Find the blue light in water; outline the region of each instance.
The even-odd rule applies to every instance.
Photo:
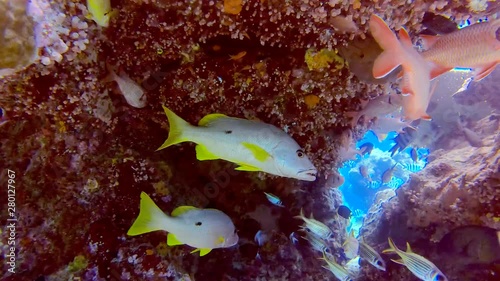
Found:
[[[420,148],[417,150],[419,157],[419,161],[413,161],[410,154],[411,147],[406,148],[405,150],[391,157],[390,149],[395,143],[392,139],[397,136],[396,132],[390,132],[384,140],[379,141],[376,136],[372,131],[368,131],[363,138],[356,143],[357,148],[364,144],[369,142],[373,144],[373,149],[370,155],[357,156],[356,160],[351,160],[344,162],[343,166],[339,169],[339,173],[343,176],[345,180],[343,185],[339,187],[343,195],[343,204],[349,207],[352,211],[351,223],[348,230],[349,232],[352,228],[357,236],[365,215],[372,204],[376,193],[389,188],[396,189],[408,181],[411,173],[417,172],[423,169],[427,163],[425,156],[429,154],[429,150],[425,148]],[[382,174],[393,166],[396,165],[391,179],[387,184],[382,184]],[[369,179],[363,177],[360,172],[361,165],[367,168]]]

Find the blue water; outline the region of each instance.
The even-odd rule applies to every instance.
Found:
[[[392,157],[389,151],[394,144],[393,138],[397,136],[396,132],[389,133],[385,139],[380,142],[372,131],[368,131],[356,144],[356,149],[365,143],[370,142],[374,145],[372,152],[363,156],[357,156],[356,160],[350,160],[345,162],[339,170],[340,174],[344,177],[345,181],[343,185],[339,187],[343,195],[343,204],[349,207],[352,212],[351,222],[348,227],[348,231],[354,230],[357,236],[364,217],[373,202],[376,193],[389,188],[396,189],[405,183],[410,179],[410,175],[423,169],[427,163],[425,156],[429,154],[428,148],[418,148],[419,160],[413,161],[410,154],[411,147],[408,147],[404,150],[396,154]],[[390,182],[383,184],[381,178],[384,172],[394,166],[396,165]],[[370,179],[363,178],[359,170],[360,165],[367,166]]]

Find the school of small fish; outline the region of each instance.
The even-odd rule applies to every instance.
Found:
[[[375,60],[372,72],[374,78],[379,79],[387,76],[397,69],[402,69],[399,74],[401,94],[387,94],[363,102],[361,111],[348,113],[352,118],[352,127],[356,127],[361,117],[382,141],[389,132],[395,131],[400,133],[395,140],[396,144],[391,150],[393,154],[406,148],[411,140],[408,132],[417,130],[410,122],[420,119],[432,120],[426,111],[433,92],[432,79],[456,67],[475,68],[474,82],[483,79],[500,63],[500,43],[494,35],[500,26],[500,20],[473,25],[462,29],[451,29],[449,34],[434,36],[421,34],[420,37],[427,49],[421,53],[415,48],[407,31],[402,27],[398,32],[399,39],[380,16],[372,15],[369,22],[369,29],[374,39],[383,50]],[[305,181],[316,181],[317,170],[298,143],[284,131],[272,125],[263,122],[231,117],[219,113],[207,114],[194,127],[163,105],[170,126],[167,140],[156,150],[162,149],[185,142],[195,142],[196,159],[200,161],[221,159],[236,164],[239,171],[258,172]],[[185,245],[195,248],[192,252],[204,256],[214,249],[232,247],[238,243],[239,238],[231,218],[218,209],[202,209],[191,206],[179,206],[168,215],[160,209],[146,193],[142,192],[140,196],[140,207],[139,214],[127,233],[130,237],[156,231],[166,231],[168,246]],[[336,261],[328,243],[333,234],[329,226],[311,216],[306,217],[302,208],[296,218],[304,221],[299,230],[305,233],[302,238],[308,241],[312,249],[322,253],[323,267],[328,270],[338,279],[343,281],[354,280],[346,268]],[[413,252],[408,243],[406,253],[398,248],[389,236],[388,243],[390,248],[382,252],[397,254],[401,259],[391,261],[405,266],[420,280],[448,280],[444,274],[428,259]],[[342,246],[345,257],[350,260],[359,257],[381,271],[386,271],[386,263],[377,251],[351,231],[347,236]],[[104,81],[115,81],[128,104],[136,108],[144,108],[147,104],[146,91],[121,70],[118,76],[108,64],[109,75]],[[110,1],[87,0],[88,16],[102,27],[108,27],[112,12]],[[341,32],[356,32],[358,28],[349,17],[337,16],[330,21]],[[371,155],[373,144],[365,143],[357,150],[349,148],[340,157],[348,159],[357,156]],[[481,138],[458,121],[458,127],[472,146],[479,147],[483,145]],[[253,240],[260,247],[267,243],[271,236],[268,231],[258,230]],[[382,185],[392,181],[394,171],[400,163],[396,163],[381,175]],[[281,208],[285,207],[281,199],[272,193],[264,192],[267,201],[273,205]],[[339,218],[351,220],[351,211],[348,206],[338,206],[337,213]],[[416,166],[423,157],[416,147],[410,147],[409,154]],[[371,182],[370,169],[361,164],[358,168],[363,178]],[[248,54],[242,50],[228,59],[239,62]],[[297,234],[293,232],[288,236],[294,246],[298,243]],[[483,233],[489,230],[462,230]],[[340,179],[331,184],[338,188]],[[500,246],[500,232],[497,232],[498,242]],[[4,111],[0,109],[1,117],[5,117]]]

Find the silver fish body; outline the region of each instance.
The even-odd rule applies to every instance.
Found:
[[[304,227],[306,228],[317,236],[323,239],[329,239],[332,235],[333,234],[330,228],[321,222],[313,218],[312,213],[310,218],[305,217],[303,211],[301,208],[300,215],[295,217],[295,218],[300,219],[302,219],[305,223]]]
[[[362,240],[360,241],[359,242],[359,252],[360,258],[365,260],[378,269],[384,271],[386,271],[386,266],[385,262],[378,252]]]

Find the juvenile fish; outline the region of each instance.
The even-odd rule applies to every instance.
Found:
[[[359,167],[359,171],[363,178],[364,178],[369,181],[371,181],[371,178],[369,174],[368,169],[365,165],[360,165]]]
[[[384,271],[386,271],[386,263],[377,251],[367,244],[361,239],[359,242],[359,252],[360,258],[365,260],[378,269]]]
[[[141,86],[131,79],[127,74],[122,71],[117,75],[111,67],[107,65],[109,73],[108,77],[105,78],[104,81],[115,81],[118,85],[120,91],[125,98],[128,104],[136,108],[144,108],[147,104],[147,97],[144,91]]]
[[[300,214],[299,216],[295,216],[294,218],[301,219],[305,222],[305,227],[320,238],[324,239],[328,239],[332,236],[332,232],[330,228],[321,222],[313,218],[312,213],[310,218],[305,217],[303,211],[303,209],[300,210]]]
[[[268,201],[272,203],[272,204],[280,207],[284,207],[284,206],[280,198],[279,197],[275,195],[270,193],[264,192]]]
[[[221,159],[238,164],[236,170],[245,171],[260,171],[279,176],[314,182],[317,173],[316,169],[300,146],[285,132],[272,125],[261,122],[231,117],[221,114],[210,114],[204,117],[199,121],[198,126],[194,126],[185,121],[163,105],[164,111],[168,118],[170,126],[168,138],[157,150],[163,149],[175,144],[189,141],[196,143],[196,156],[199,161]]]
[[[394,253],[398,254],[402,258],[399,260],[391,260],[396,263],[404,265],[417,277],[422,280],[427,281],[433,281],[437,280],[442,281],[446,281],[448,280],[444,274],[430,261],[423,257],[413,252],[410,247],[409,243],[407,243],[407,251],[405,252],[397,248],[392,239],[389,236],[388,240],[390,248],[382,252],[385,253]]]
[[[236,244],[239,239],[232,221],[226,214],[216,209],[201,209],[190,206],[182,206],[178,207],[172,211],[171,216],[166,215],[152,200],[145,192],[141,192],[140,210],[139,215],[127,233],[128,236],[133,236],[155,231],[161,230],[169,232],[167,236],[167,244],[170,246],[181,245],[185,244],[190,246],[196,248],[192,253],[200,251],[200,257],[207,254],[213,249],[230,247]]]
[[[392,168],[388,169],[383,173],[382,178],[382,183],[385,184],[391,181],[394,170],[398,163],[396,163]]]

